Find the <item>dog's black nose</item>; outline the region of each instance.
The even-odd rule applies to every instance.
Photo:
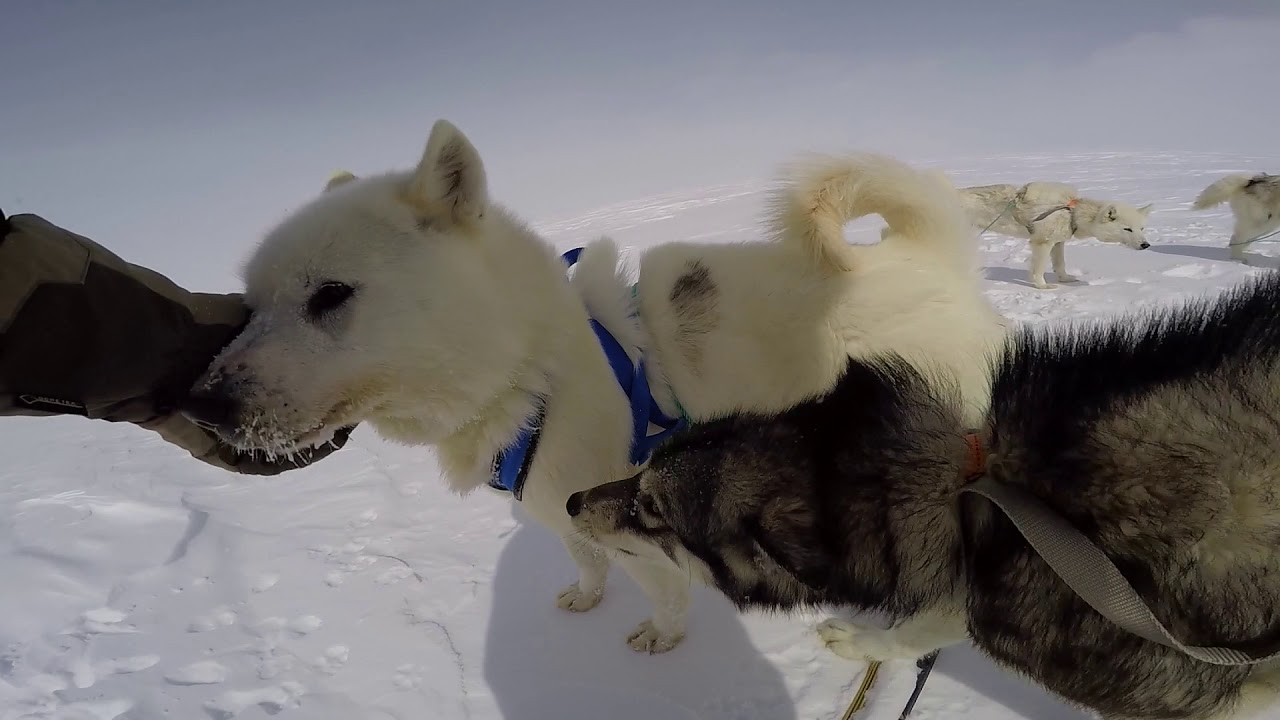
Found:
[[[210,431],[229,430],[235,423],[239,408],[238,402],[226,393],[214,389],[213,391],[192,393],[179,403],[179,408],[183,415],[199,426]]]
[[[1140,249],[1148,249],[1151,245],[1147,242],[1142,242],[1140,245]]]
[[[581,511],[585,492],[576,492],[569,496],[566,505],[566,511],[570,517],[576,517]]]

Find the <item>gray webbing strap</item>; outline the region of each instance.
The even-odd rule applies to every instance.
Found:
[[[1070,210],[1072,206],[1070,205],[1060,205],[1045,211],[1031,221],[1032,224],[1039,222],[1062,210]]]
[[[1260,654],[1228,648],[1187,646],[1174,637],[1159,621],[1108,557],[1067,521],[1037,498],[1018,487],[998,483],[989,477],[983,477],[960,490],[987,498],[1007,516],[1032,547],[1077,595],[1108,620],[1125,630],[1150,641],[1176,649],[1193,658],[1210,664],[1235,666],[1262,663],[1280,657],[1280,651]]]

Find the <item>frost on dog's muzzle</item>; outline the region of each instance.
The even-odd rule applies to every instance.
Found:
[[[199,427],[218,436],[221,441],[242,452],[261,453],[269,458],[288,457],[331,443],[344,426],[340,424],[320,421],[302,426],[290,421],[298,416],[289,412],[291,403],[278,400],[276,394],[265,391],[253,381],[242,377],[228,379],[223,373],[214,373],[201,382],[177,406],[178,411]]]
[[[628,513],[632,510],[639,485],[640,474],[625,479],[607,483],[586,490],[573,493],[567,498],[565,509],[575,527],[589,533],[597,539],[616,534],[625,530],[628,524]]]

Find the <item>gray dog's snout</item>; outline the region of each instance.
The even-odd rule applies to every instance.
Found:
[[[576,517],[581,511],[583,503],[584,492],[576,492],[569,496],[566,505],[566,510],[570,517]]]

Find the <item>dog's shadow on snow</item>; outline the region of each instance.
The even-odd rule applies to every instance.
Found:
[[[989,280],[1035,289],[1034,285],[1027,279],[1028,273],[1025,268],[1020,269],[1002,266],[989,266],[984,268],[984,277]],[[1049,282],[1054,283],[1059,287],[1078,287],[1088,285],[1086,280],[1078,280],[1068,283],[1059,283],[1051,272],[1045,277]]]
[[[797,711],[781,672],[750,640],[740,617],[729,602],[707,588],[694,587],[686,641],[668,654],[650,656],[630,650],[624,636],[650,612],[649,601],[619,567],[611,569],[604,601],[589,613],[573,614],[555,607],[556,594],[576,577],[576,571],[556,536],[527,517],[514,503],[512,511],[519,524],[506,543],[496,565],[493,581],[493,604],[486,633],[483,668],[484,680],[506,720],[563,720],[567,718],[600,718],[616,720],[798,720]],[[935,671],[1023,717],[1044,720],[1088,720],[1091,716],[1052,699],[1043,690],[998,667],[967,644],[943,649]],[[848,665],[851,678],[858,672],[857,664],[829,655],[828,662]],[[895,663],[894,672],[914,674],[915,668],[908,663]],[[895,706],[898,698],[882,700]]]
[[[943,649],[938,657],[935,672],[945,675],[969,688],[975,693],[1000,704],[1020,717],[1042,720],[1093,720],[1093,715],[1071,707],[1046,695],[1046,691],[1009,671],[998,667],[968,643]]]
[[[748,720],[796,720],[797,714],[781,672],[752,644],[740,619],[728,602],[704,588],[695,586],[686,642],[666,654],[651,655],[634,652],[625,642],[626,635],[651,612],[649,603],[640,590],[618,566],[611,569],[603,602],[593,610],[578,615],[555,607],[556,594],[576,578],[576,570],[558,539],[514,506],[512,511],[520,524],[508,539],[497,562],[493,584],[493,604],[486,635],[483,675],[506,720],[562,720],[566,718],[604,718],[608,720]]]
[[[1180,256],[1206,260],[1223,261],[1231,261],[1229,248],[1223,247],[1192,245],[1156,245],[1151,248],[1151,252],[1160,254]]]
[[[1152,247],[1152,251],[1162,254],[1181,256],[1199,259],[1235,263],[1239,262],[1231,258],[1230,248],[1223,246],[1180,245],[1161,245]],[[1245,256],[1249,265],[1256,267],[1272,269],[1280,269],[1280,258],[1261,254],[1256,252],[1247,251]]]

